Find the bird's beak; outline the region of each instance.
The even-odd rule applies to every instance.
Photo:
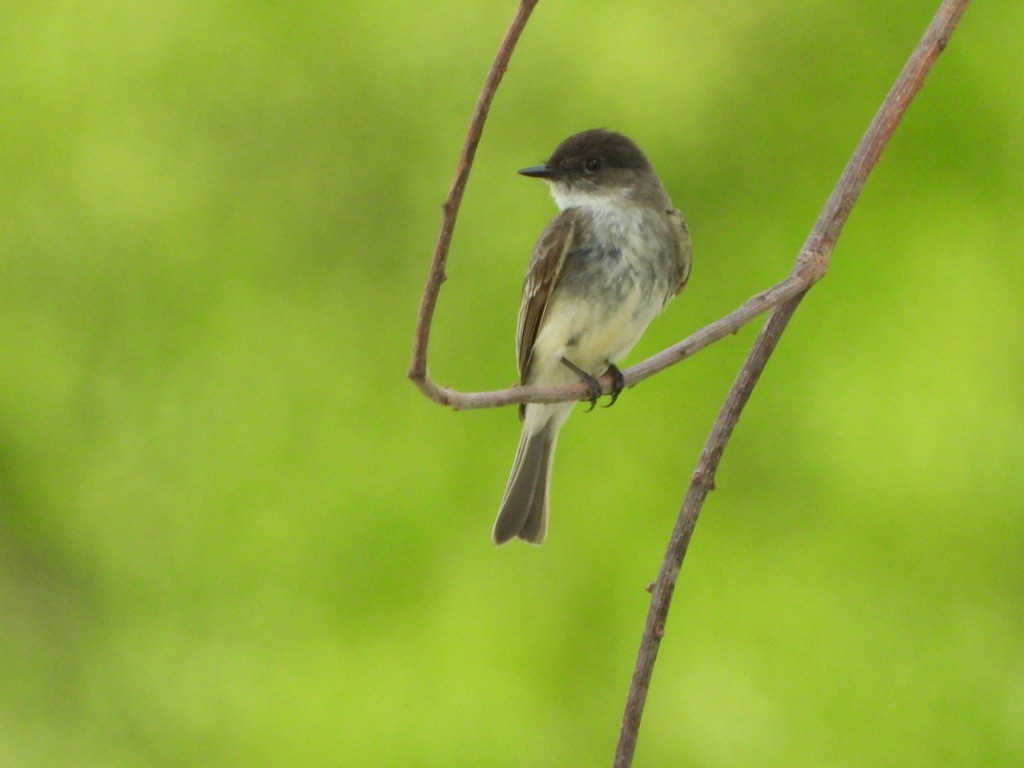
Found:
[[[518,173],[525,176],[544,179],[553,179],[557,174],[555,170],[546,165],[538,165],[520,169]]]

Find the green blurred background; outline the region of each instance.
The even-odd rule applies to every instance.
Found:
[[[406,379],[415,315],[451,174],[480,85],[515,6],[511,2],[5,3],[0,59],[0,766],[608,766],[654,574],[697,454],[758,324],[628,392],[614,409],[574,415],[559,444],[548,543],[494,548],[488,535],[519,437],[514,408],[456,414],[424,399]],[[1023,4],[1006,2],[972,6],[856,206],[826,279],[806,298],[736,430],[683,569],[641,735],[636,766],[1002,766],[1024,762],[1024,104],[1021,88]],[[515,381],[513,338],[522,275],[534,239],[555,210],[542,185],[516,176],[572,132],[601,125],[631,134],[647,152],[694,231],[695,271],[686,293],[652,327],[630,359],[635,362],[715,319],[785,275],[853,147],[937,6],[937,2],[543,2],[529,25],[492,111],[459,221],[431,344],[431,375],[461,389],[499,388]]]

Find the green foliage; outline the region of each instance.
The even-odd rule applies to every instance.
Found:
[[[616,407],[571,419],[556,459],[549,541],[541,548],[491,546],[488,534],[518,439],[513,409],[455,414],[425,401],[405,379],[415,313],[451,171],[479,88],[513,3],[23,4],[7,8],[0,47],[0,168],[0,718],[0,764],[14,766],[575,766],[609,764],[651,581],[701,443],[753,336],[753,327],[626,393]],[[640,740],[637,765],[1007,765],[1024,763],[1024,229],[1024,101],[1019,90],[1021,5],[973,6],[865,190],[824,280],[805,300],[737,429],[686,561]],[[539,5],[493,108],[460,219],[430,349],[433,377],[463,389],[496,388],[514,381],[513,335],[520,283],[532,242],[554,210],[541,185],[514,176],[575,130],[604,125],[637,138],[692,223],[695,263],[690,287],[640,342],[634,362],[716,318],[785,274],[855,143],[932,14],[937,3],[556,3]]]

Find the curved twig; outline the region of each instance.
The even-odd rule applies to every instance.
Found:
[[[443,220],[420,306],[415,336],[413,357],[408,376],[425,395],[438,402],[449,403],[449,397],[427,375],[427,349],[431,324],[440,288],[445,279],[445,267],[458,212],[469,174],[490,106],[518,40],[538,0],[521,0],[518,10],[500,46],[477,103],[457,166],[454,180],[443,206]]]
[[[483,87],[458,161],[454,180],[443,206],[443,221],[421,300],[415,334],[412,363],[407,375],[429,399],[457,410],[479,409],[521,403],[548,403],[587,399],[592,396],[589,385],[582,382],[558,387],[516,386],[499,390],[476,392],[464,392],[438,384],[429,377],[427,369],[427,350],[431,325],[441,286],[445,279],[445,268],[458,212],[475,154],[490,106],[515,47],[538,0],[523,0],[500,46]],[[779,283],[752,297],[738,308],[673,345],[624,371],[625,386],[631,387],[733,333],[758,316],[805,290],[823,276],[825,262],[809,260],[798,264],[792,273]],[[598,380],[609,395],[615,382],[609,375]]]

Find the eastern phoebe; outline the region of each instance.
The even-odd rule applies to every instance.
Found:
[[[611,403],[622,389],[622,376],[615,364],[627,354],[662,307],[684,287],[690,272],[690,237],[683,214],[676,210],[644,154],[628,137],[599,129],[575,134],[560,144],[545,164],[519,170],[520,174],[545,180],[561,212],[547,226],[535,246],[524,284],[517,331],[518,368],[522,385],[566,385],[582,379],[592,387],[592,407],[601,390],[596,377],[608,372],[617,380]],[[573,403],[521,405],[522,437],[493,531],[494,541],[499,545],[514,537],[539,545],[546,534],[549,478],[558,431],[573,408]]]

